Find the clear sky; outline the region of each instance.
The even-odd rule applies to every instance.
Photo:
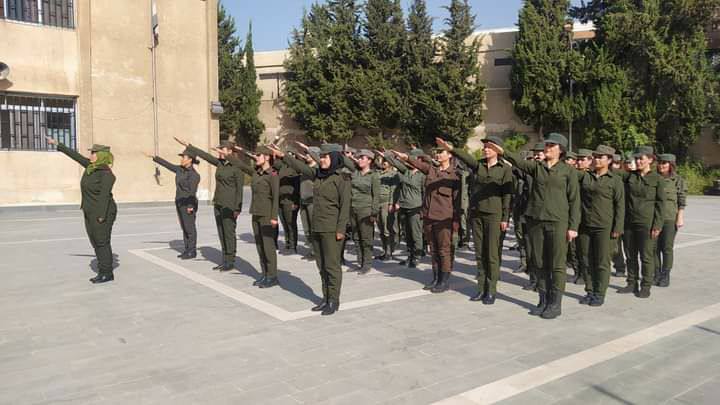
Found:
[[[236,20],[236,24],[240,38],[244,41],[249,21],[253,23],[253,39],[255,49],[261,51],[282,49],[287,48],[292,29],[298,26],[303,12],[304,7],[308,9],[313,2],[323,0],[221,0]],[[522,0],[468,0],[476,17],[476,29],[486,29],[511,27],[515,25]],[[447,16],[447,11],[442,7],[449,4],[451,0],[427,0],[429,13],[434,19],[434,29],[439,32],[442,28],[443,21]],[[411,0],[402,0],[406,17]]]

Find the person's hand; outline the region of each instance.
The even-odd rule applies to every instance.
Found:
[[[280,159],[284,158],[285,154],[278,148],[274,145],[269,145],[268,147],[273,153],[273,157],[279,159]]]
[[[175,141],[176,141],[180,144],[187,147],[189,144],[186,142],[176,137],[173,137]]]
[[[272,219],[271,218],[270,223],[273,228],[277,228],[278,224],[278,220],[276,219]]]
[[[143,152],[143,154],[144,156],[152,159],[153,158],[155,157],[153,155],[146,152]]]
[[[56,145],[58,144],[57,140],[49,136],[46,136],[47,143],[51,145]]]
[[[102,217],[98,217],[97,220],[97,222],[101,224],[105,222],[105,219]]]
[[[400,159],[403,160],[408,160],[409,158],[408,154],[403,153],[395,150],[391,150],[392,153]]]
[[[194,208],[192,207],[187,207],[187,213],[189,214],[193,214],[194,210]]]
[[[578,234],[578,232],[573,230],[568,230],[567,233],[567,241],[570,242],[571,242],[577,238]],[[491,142],[490,144],[492,144]]]
[[[509,225],[508,222],[501,222],[500,224],[500,228],[502,232],[506,232],[508,228]]]
[[[619,238],[621,234],[618,232],[612,232],[611,234],[611,238],[613,239],[617,239]]]
[[[436,137],[435,139],[436,143],[438,146],[446,151],[450,152],[453,150],[453,146],[442,138]]]
[[[243,152],[245,151],[242,147],[235,145],[234,144],[233,149],[239,152]]]
[[[681,212],[677,214],[676,221],[676,228],[679,229],[683,227],[684,225],[684,216]]]
[[[336,232],[336,239],[337,241],[341,241],[345,239],[345,234],[343,233],[338,232],[337,234]]]
[[[236,218],[240,215],[240,211],[234,211],[233,214],[234,219],[238,219]]]
[[[300,148],[306,151],[306,153],[309,149],[309,147],[305,144],[301,142],[297,141],[295,141],[295,144]]]
[[[661,232],[661,230],[657,228],[653,228],[651,231],[651,238],[653,239],[657,239],[659,236]]]
[[[492,142],[486,142],[485,145],[486,145],[491,149],[492,149],[499,155],[503,155],[504,153],[504,149],[500,146]]]

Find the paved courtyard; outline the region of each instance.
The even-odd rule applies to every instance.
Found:
[[[720,404],[720,220],[720,198],[690,197],[685,228],[679,233],[671,288],[654,288],[648,301],[613,292],[625,282],[613,276],[606,305],[597,309],[577,304],[584,291],[580,285],[568,285],[561,319],[548,321],[526,315],[537,296],[521,289],[526,276],[511,273],[519,264],[515,252],[505,250],[498,302],[493,307],[467,301],[475,289],[473,251],[459,251],[449,293],[434,295],[420,290],[430,273],[427,259],[414,271],[386,262],[364,277],[352,271],[344,274],[340,313],[323,318],[307,310],[319,299],[319,278],[314,264],[282,253],[279,258],[281,288],[262,290],[251,286],[259,267],[246,212],[238,222],[238,271],[220,274],[210,269],[221,256],[210,206],[199,209],[199,258],[188,262],[176,259],[181,240],[173,207],[120,207],[112,244],[117,255],[116,282],[103,285],[90,285],[94,258],[77,209],[0,211],[0,404],[377,404],[474,404],[478,403],[589,404]],[[510,234],[505,246],[514,243]]]

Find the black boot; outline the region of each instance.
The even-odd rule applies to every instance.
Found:
[[[650,293],[651,287],[649,286],[642,286],[642,287],[636,294],[637,297],[640,298],[648,298],[650,297]]]
[[[111,272],[110,274],[99,274],[95,277],[90,279],[89,281],[94,284],[99,284],[109,282],[114,280],[114,276]]]
[[[260,279],[259,279],[254,282],[253,281],[253,286],[258,286],[265,282],[265,281],[267,278],[267,274],[264,270],[263,273]]]
[[[311,311],[316,312],[323,311],[328,304],[327,298],[323,298],[323,300],[317,305],[311,308]]]
[[[657,286],[662,287],[669,287],[670,283],[670,274],[671,270],[667,269],[669,270],[664,270],[663,269],[661,278],[657,285]]]
[[[589,304],[589,306],[594,307],[598,307],[603,305],[605,297],[603,296],[598,295],[594,295],[592,300]]]
[[[658,286],[662,278],[663,272],[663,270],[661,269],[657,269],[655,272],[652,284]]]
[[[430,290],[436,286],[434,285],[437,285],[439,277],[438,272],[439,274],[438,270],[434,269],[433,270],[433,277],[431,282],[427,284],[423,287],[423,290]]]
[[[178,258],[182,258],[187,254],[187,250],[184,250],[183,252],[177,255]]]
[[[191,250],[189,250],[184,253],[179,257],[183,260],[186,260],[193,259],[197,257],[197,253],[195,249]]]
[[[482,301],[484,302],[486,298],[487,294],[487,293],[481,290],[477,290],[479,291],[468,300],[475,302]]]
[[[387,260],[388,256],[388,244],[385,237],[381,237],[382,241],[383,253],[382,255],[375,256],[374,259],[377,260],[383,261]]]
[[[558,292],[553,293],[550,301],[547,307],[544,312],[540,316],[544,319],[554,319],[560,316],[561,314],[562,293]]]
[[[529,314],[534,316],[538,316],[542,314],[545,310],[548,304],[547,299],[547,293],[540,291],[539,294],[539,301],[537,305],[533,308],[530,310]]]
[[[537,279],[531,274],[527,283],[523,286],[523,290],[533,291],[537,291]]]
[[[269,288],[279,285],[279,283],[277,277],[269,277],[265,278],[264,282],[258,285],[258,287],[262,289]]]
[[[339,302],[329,301],[328,302],[327,304],[322,311],[321,315],[325,316],[334,314],[337,310],[339,310]]]
[[[370,272],[372,268],[371,267],[369,264],[363,264],[360,269],[358,273],[358,274],[363,275],[364,275]]]
[[[234,260],[230,261],[231,260],[226,260],[222,266],[219,270],[221,272],[225,272],[230,271],[234,269]]]
[[[628,282],[628,283],[625,287],[621,288],[616,292],[619,294],[627,294],[636,293],[638,290],[638,283],[636,282]]]
[[[224,262],[220,264],[219,264],[216,266],[211,269],[213,270],[220,270],[225,266],[225,262]]]
[[[429,290],[433,293],[443,293],[449,289],[449,279],[450,273],[448,272],[439,271],[438,280],[437,284]]]
[[[496,299],[496,295],[488,293],[483,300],[483,304],[488,305],[492,305],[495,303]]]
[[[593,300],[594,298],[594,294],[590,293],[586,293],[586,295],[579,300],[579,303],[582,304],[586,305],[590,304]]]

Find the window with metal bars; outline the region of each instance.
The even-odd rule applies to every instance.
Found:
[[[33,23],[66,28],[74,28],[74,0],[0,0],[0,18],[4,18],[11,20]]]
[[[76,114],[75,99],[63,97],[42,97],[0,92],[0,150],[50,151],[55,150],[54,146],[48,144],[46,136],[52,137],[73,149],[77,149],[76,124],[75,120]]]

